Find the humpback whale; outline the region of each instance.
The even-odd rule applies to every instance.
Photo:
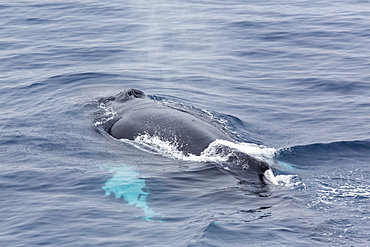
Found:
[[[168,142],[186,155],[199,155],[212,143],[217,140],[224,140],[233,142],[234,140],[217,127],[186,112],[166,106],[147,97],[144,92],[136,89],[131,88],[120,92],[117,96],[109,98],[111,102],[110,106],[119,116],[118,120],[113,123],[108,131],[110,135],[117,139],[124,139],[135,140],[136,137],[143,135],[148,135],[152,137],[158,137],[162,140]],[[251,173],[255,173],[262,183],[266,182],[265,171],[271,171],[268,163],[258,159],[245,153],[231,148],[226,145],[222,146],[218,145],[217,152],[225,154],[228,153],[228,158],[227,162],[234,163]]]

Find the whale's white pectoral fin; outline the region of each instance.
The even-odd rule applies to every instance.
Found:
[[[157,215],[147,204],[146,199],[149,193],[144,191],[143,189],[146,185],[144,178],[140,178],[140,174],[136,171],[130,166],[123,164],[122,165],[108,166],[104,166],[103,168],[108,170],[109,172],[113,174],[112,178],[105,182],[104,186],[102,188],[105,192],[106,195],[114,194],[116,198],[121,198],[121,197],[131,205],[143,210],[145,214],[144,220],[150,220]]]

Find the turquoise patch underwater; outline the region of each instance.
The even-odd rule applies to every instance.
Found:
[[[285,162],[275,159],[274,162],[275,160],[276,169],[281,172],[288,172],[290,173],[295,171],[297,169],[291,164],[289,164]]]
[[[130,204],[138,208],[143,210],[145,215],[144,219],[151,221],[156,214],[147,204],[146,199],[149,193],[142,190],[146,187],[145,179],[141,177],[139,172],[135,171],[133,167],[123,164],[122,165],[108,166],[106,165],[102,167],[107,170],[113,174],[112,178],[105,182],[104,186],[102,186],[102,189],[105,190],[105,195],[110,195],[112,192],[116,198],[122,198]]]

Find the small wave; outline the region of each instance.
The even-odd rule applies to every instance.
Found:
[[[86,73],[66,74],[58,75],[50,77],[43,82],[47,82],[45,83],[53,82],[57,81],[59,85],[63,85],[63,86],[76,83],[77,81],[79,86],[86,83],[100,81],[104,78],[105,81],[109,79],[114,78],[114,79],[119,78],[119,75],[113,74],[104,73],[90,72],[84,72]]]
[[[327,143],[320,143],[305,145],[294,146],[294,147],[283,149],[282,148],[281,153],[292,153],[296,154],[303,153],[308,153],[306,152],[312,153],[312,152],[316,153],[320,151],[324,151],[325,152],[329,151],[334,152],[355,152],[359,153],[368,152],[370,151],[370,141],[364,140],[357,140],[355,141],[342,141]]]
[[[353,93],[355,94],[361,92],[361,90],[368,90],[368,84],[360,81],[346,80],[340,80],[342,81],[319,78],[304,78],[306,79],[302,79],[304,85],[307,85],[307,89],[309,90],[316,91],[320,93],[325,92],[336,93],[348,95],[349,93]],[[311,34],[314,35],[316,34]]]
[[[277,157],[286,160],[290,163],[297,164],[297,162],[307,162],[303,166],[312,165],[318,165],[321,163],[317,161],[334,157],[337,158],[347,158],[351,159],[355,156],[357,160],[361,158],[367,159],[370,158],[370,141],[366,140],[358,140],[356,141],[343,141],[327,143],[319,143],[306,145],[302,145],[286,148],[279,149],[277,153]]]

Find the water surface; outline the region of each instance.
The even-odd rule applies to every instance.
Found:
[[[370,151],[370,75],[369,70],[370,52],[370,5],[368,1],[199,1],[44,1],[0,2],[0,98],[2,113],[0,121],[1,201],[0,241],[5,246],[277,246],[369,246]],[[281,183],[262,193],[246,182],[242,182],[208,162],[180,159],[149,151],[128,143],[114,140],[97,129],[95,119],[103,116],[95,99],[115,95],[124,88],[139,88],[155,99],[216,117],[242,142],[261,145],[268,150],[276,150],[272,157],[284,163],[273,164],[274,173],[281,178]]]

